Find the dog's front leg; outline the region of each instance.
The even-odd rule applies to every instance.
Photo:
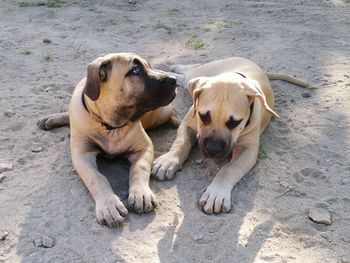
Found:
[[[71,136],[71,150],[73,165],[80,177],[83,181],[96,203],[96,215],[97,221],[101,224],[105,224],[111,227],[117,227],[124,221],[128,212],[127,210],[117,195],[115,195],[109,183],[103,174],[98,171],[96,160],[97,151],[91,151],[90,143],[88,140],[72,131]]]
[[[156,198],[149,186],[150,175],[151,171],[151,167],[154,157],[154,151],[152,143],[148,137],[148,138],[146,147],[142,147],[143,149],[135,152],[129,156],[129,160],[131,164],[129,179],[129,191],[128,204],[135,212],[140,213],[149,212],[153,210],[156,206]]]
[[[176,138],[169,151],[165,154],[156,159],[153,165],[152,173],[153,177],[159,180],[168,180],[172,179],[177,171],[182,168],[183,163],[187,160],[192,147],[196,142],[196,130],[195,119],[193,116],[193,110],[192,108],[187,114],[184,119],[181,123],[178,129]]]
[[[212,182],[207,188],[202,196],[199,201],[200,206],[202,207],[204,212],[208,214],[225,212],[229,212],[231,208],[231,192],[233,188],[241,179],[244,175],[250,171],[255,164],[257,160],[259,143],[256,143],[243,146],[240,154],[237,159],[233,160],[229,163],[223,166],[218,172],[214,178]]]

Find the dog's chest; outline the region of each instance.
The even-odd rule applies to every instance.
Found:
[[[106,131],[102,133],[95,135],[94,138],[95,143],[98,145],[105,154],[113,156],[118,155],[124,154],[128,149],[128,145],[126,145],[125,139],[125,135],[118,131]]]

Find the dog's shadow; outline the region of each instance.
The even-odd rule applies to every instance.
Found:
[[[119,196],[124,202],[128,199],[128,195],[129,175],[130,165],[129,161],[125,158],[110,158],[103,155],[99,154],[96,159],[99,171],[106,177],[110,184],[115,194]]]
[[[128,215],[127,220],[124,225],[132,232],[138,230],[143,230],[154,220],[155,214],[153,211],[149,213],[142,214],[138,214],[133,211],[129,208],[127,204],[129,184],[129,179],[130,163],[127,158],[120,156],[114,158],[110,158],[105,156],[101,154],[97,156],[97,163],[99,171],[106,177],[110,184],[114,192],[122,201],[129,211]]]

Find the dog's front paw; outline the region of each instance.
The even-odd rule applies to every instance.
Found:
[[[53,129],[55,127],[54,120],[51,116],[47,116],[42,118],[36,123],[39,128],[46,131],[49,130]]]
[[[149,187],[145,187],[137,187],[129,189],[128,206],[132,209],[138,213],[144,213],[151,212],[157,205],[156,197],[155,196]]]
[[[153,164],[152,172],[152,176],[156,179],[161,181],[165,180],[169,180],[173,178],[175,174],[180,168],[180,166],[178,158],[169,152],[165,154],[156,159]]]
[[[205,213],[209,214],[216,213],[220,213],[222,212],[227,213],[230,211],[231,207],[231,191],[232,189],[227,187],[227,186],[215,184],[216,183],[212,183],[206,190],[202,196],[199,201],[199,204],[202,208]]]
[[[96,214],[97,220],[100,224],[104,224],[110,227],[117,227],[121,225],[128,213],[128,211],[125,207],[117,195],[112,194],[99,199],[101,200],[96,200]]]

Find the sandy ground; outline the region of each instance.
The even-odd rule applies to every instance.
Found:
[[[4,178],[0,184],[0,231],[8,231],[8,236],[0,241],[0,262],[345,262],[350,262],[350,117],[350,10],[349,1],[296,0],[268,1],[190,1],[137,0],[131,4],[126,1],[64,1],[51,0],[47,2],[1,0],[0,5],[0,92],[0,161],[15,165],[13,170],[1,173]],[[156,211],[145,215],[129,214],[127,222],[120,229],[110,229],[96,223],[93,200],[72,168],[69,150],[69,128],[62,128],[49,132],[40,131],[35,124],[41,116],[66,110],[74,86],[84,76],[87,63],[103,53],[133,51],[149,59],[153,65],[163,68],[178,63],[204,62],[233,55],[250,58],[267,70],[288,72],[320,85],[320,89],[309,91],[278,81],[272,82],[277,98],[276,110],[280,115],[280,119],[274,119],[262,136],[259,160],[254,168],[233,190],[233,210],[228,214],[209,216],[202,213],[197,206],[197,201],[205,187],[211,182],[217,167],[208,161],[201,163],[196,161],[202,156],[196,147],[185,166],[173,181],[150,183],[160,202]],[[116,192],[124,199],[127,193],[128,164],[122,160],[108,161],[100,159],[99,166],[111,181]],[[176,130],[166,126],[150,132],[158,155],[167,151],[175,137]],[[331,212],[332,225],[317,224],[308,219],[308,210],[321,206]],[[178,115],[183,116],[192,101],[184,89],[180,89],[175,104]],[[56,242],[52,248],[35,247],[33,241],[43,236],[52,237]],[[44,149],[39,152],[32,152],[33,142],[39,143]]]

